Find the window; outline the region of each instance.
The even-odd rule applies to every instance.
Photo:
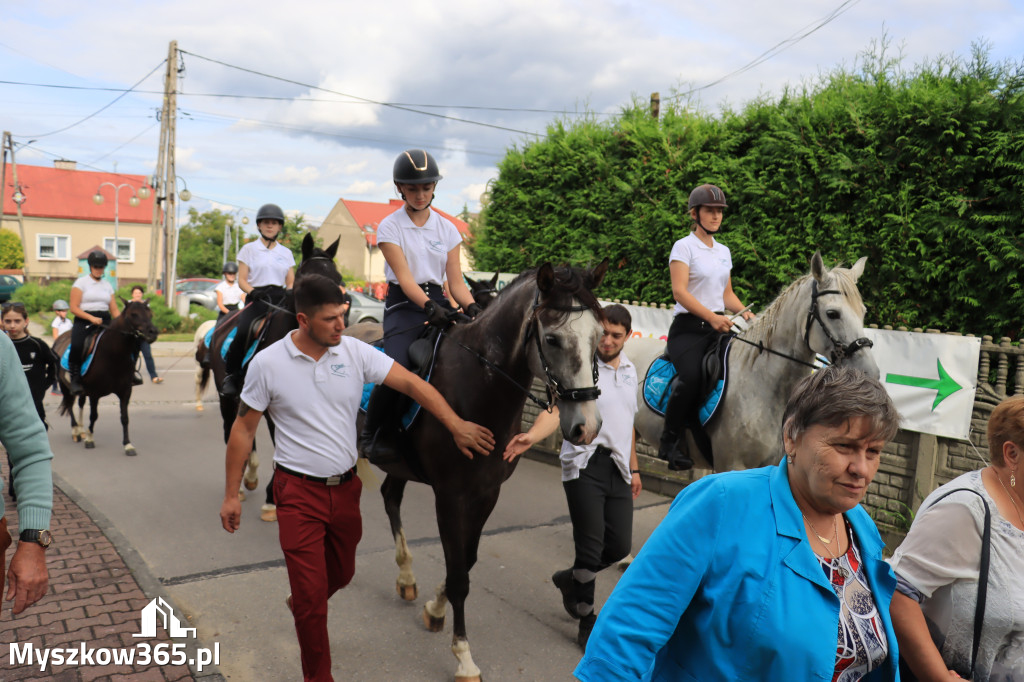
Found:
[[[37,258],[40,260],[69,260],[70,236],[66,235],[42,235],[37,235]]]
[[[116,253],[118,262],[134,262],[134,239],[129,239],[117,238],[117,245],[118,249]],[[115,239],[111,238],[104,238],[104,249],[111,253],[115,253],[114,248]]]

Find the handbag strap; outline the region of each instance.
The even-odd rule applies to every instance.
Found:
[[[978,586],[974,624],[973,643],[971,661],[971,679],[975,677],[975,666],[980,643],[985,611],[990,555],[991,521],[991,515],[989,507],[983,495],[976,490],[969,488],[958,488],[946,492],[935,500],[928,506],[933,506],[946,497],[956,492],[965,491],[975,494],[982,500],[985,512]]]

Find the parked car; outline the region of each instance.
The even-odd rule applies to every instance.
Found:
[[[348,293],[352,301],[348,316],[350,324],[356,324],[360,322],[382,322],[383,316],[385,306],[383,302],[365,294],[353,291],[349,291]]]
[[[190,304],[198,304],[212,310],[217,310],[215,286],[221,281],[219,279],[203,278],[187,278],[177,280],[176,285],[176,294],[186,296],[189,300]]]
[[[16,277],[9,275],[0,275],[0,302],[10,301],[14,293],[22,284]]]

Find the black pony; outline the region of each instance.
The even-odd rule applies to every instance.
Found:
[[[539,376],[547,386],[550,399],[558,399],[562,436],[574,443],[590,443],[602,425],[597,408],[595,353],[602,329],[600,307],[592,291],[599,285],[607,268],[607,260],[592,271],[545,266],[523,274],[505,288],[472,323],[456,325],[445,332],[429,380],[462,418],[488,427],[495,436],[496,446],[491,455],[468,459],[459,452],[451,436],[435,418],[422,412],[412,427],[407,441],[414,464],[398,462],[380,467],[388,474],[381,488],[396,547],[396,561],[399,566],[398,593],[408,601],[417,597],[409,550],[401,523],[400,508],[406,481],[425,482],[433,487],[437,522],[446,562],[446,580],[434,599],[426,604],[423,615],[425,626],[432,631],[442,630],[447,602],[451,602],[454,614],[453,651],[458,661],[456,681],[479,680],[480,672],[471,659],[466,631],[464,606],[469,590],[469,572],[475,563],[482,530],[496,503],[502,483],[513,473],[516,463],[503,460],[500,453],[520,429],[522,412],[532,380]]]
[[[77,420],[73,410],[75,397],[70,391],[69,374],[61,369],[58,373],[63,397],[59,412],[63,415],[70,415],[73,442],[83,441],[86,448],[94,448],[93,429],[98,417],[98,402],[101,397],[112,394],[118,395],[120,403],[120,413],[123,430],[123,444],[126,455],[132,456],[137,454],[137,449],[130,443],[128,407],[132,391],[136,360],[142,339],[152,344],[157,339],[157,330],[152,322],[152,313],[147,302],[127,301],[121,298],[124,308],[121,314],[111,321],[96,344],[95,352],[88,371],[82,378],[83,394],[78,397],[79,414]],[[53,350],[59,358],[70,344],[71,332],[65,332],[54,342]],[[79,423],[84,421],[84,404],[87,396],[90,402],[90,419],[88,429],[83,428]]]
[[[226,367],[221,352],[221,347],[228,334],[235,328],[241,308],[223,320],[214,333],[209,351],[203,343],[197,347],[196,359],[203,367],[199,391],[206,389],[211,372],[218,392],[225,444],[228,439],[238,410],[239,398],[226,396],[220,392],[226,375]],[[340,284],[343,280],[334,262],[340,239],[336,240],[326,249],[316,248],[312,235],[307,232],[302,243],[302,260],[296,271],[296,281],[303,276],[314,274],[322,275]],[[260,339],[256,353],[283,338],[288,333],[298,328],[293,301],[290,292],[281,308],[273,308],[264,320],[260,331],[251,335],[252,340]],[[258,471],[259,461],[254,441],[243,481],[246,489],[253,490],[258,486]],[[267,422],[273,439],[274,425],[267,414]],[[208,364],[203,363],[208,354],[210,359]]]

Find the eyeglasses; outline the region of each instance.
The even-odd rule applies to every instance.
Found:
[[[22,314],[27,315],[25,304],[20,302],[15,302],[7,301],[2,306],[2,313],[6,314],[6,313],[13,310]]]

